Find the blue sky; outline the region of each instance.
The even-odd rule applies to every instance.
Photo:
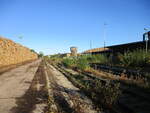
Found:
[[[103,47],[104,38],[103,34],[104,28],[104,23],[108,23],[105,28],[106,34],[106,45],[111,45],[124,43],[137,41],[142,40],[142,36],[145,27],[150,29],[150,0],[0,0],[0,35],[9,38],[13,40],[37,51],[37,52],[42,51],[46,54],[50,54],[59,53],[69,52],[69,46],[77,46],[80,52],[81,52],[90,48],[90,39],[92,43],[92,48]],[[19,36],[23,36],[23,39],[18,38]]]

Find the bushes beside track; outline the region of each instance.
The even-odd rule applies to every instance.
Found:
[[[115,66],[119,66],[129,68],[142,68],[149,67],[150,65],[150,51],[147,52],[147,53],[143,50],[137,50],[133,51],[129,51],[123,54],[120,53],[114,56],[112,55],[103,54],[97,55],[84,55],[76,57],[66,58],[62,60],[62,64],[63,62],[64,66],[69,67],[75,67],[83,70],[88,68],[91,63],[97,63],[107,65]]]

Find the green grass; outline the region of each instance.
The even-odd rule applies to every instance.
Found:
[[[110,62],[109,61],[108,57],[105,55],[93,55],[89,57],[88,58],[87,60],[91,63],[101,63],[102,64]]]
[[[61,63],[68,68],[75,68],[79,69],[84,70],[90,67],[89,63],[97,63],[107,65],[120,66],[132,68],[142,68],[150,66],[150,52],[149,50],[146,54],[145,50],[136,50],[134,51],[130,51],[123,54],[118,54],[112,57],[112,55],[109,55],[111,56],[105,54],[93,55],[82,55],[77,57],[73,57],[63,58],[59,56],[61,55],[54,55],[50,57],[51,61],[51,62],[60,63]]]
[[[81,55],[83,56],[74,57],[66,58],[62,60],[62,63],[65,67],[70,68],[75,68],[79,69],[84,70],[88,69],[90,67],[90,63],[100,63],[98,62],[104,63],[108,63],[108,60],[106,56],[102,55]]]
[[[122,66],[127,67],[140,67],[140,68],[150,65],[150,51],[147,52],[147,53],[143,50],[138,50],[131,52],[127,52],[123,54],[120,55],[120,57],[119,61]]]
[[[68,68],[72,68],[76,66],[77,64],[75,63],[77,63],[75,58],[66,58],[62,60],[63,65]]]
[[[86,56],[88,62],[91,63],[97,63],[107,65],[122,66],[124,67],[139,68],[149,67],[150,65],[150,52],[149,50],[146,54],[145,50],[139,49],[139,50],[124,52],[126,53],[122,54],[121,53],[114,56],[112,55],[106,55],[102,54],[96,55],[90,55]]]

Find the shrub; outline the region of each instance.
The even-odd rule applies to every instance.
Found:
[[[43,52],[39,52],[38,57],[43,57],[44,55],[44,53]]]
[[[87,83],[86,82],[86,87],[87,89],[86,90],[90,93],[92,100],[93,98],[96,102],[105,106],[109,106],[109,107],[116,102],[121,93],[120,88],[120,84],[118,83],[113,84],[110,82],[107,84],[101,84],[103,83],[99,80],[93,80],[95,81],[91,81]]]
[[[99,55],[87,55],[87,56],[84,56],[84,58],[86,58],[89,63],[101,63],[102,64],[108,63],[109,59],[106,55],[99,54]],[[82,57],[83,57],[83,56]]]
[[[132,51],[130,51],[123,54],[119,54],[112,58],[112,54],[109,58],[107,55],[99,54],[101,55],[84,55],[77,57],[67,58],[63,60],[63,62],[64,66],[69,67],[75,67],[79,69],[84,70],[88,68],[90,63],[95,63],[106,64],[111,65],[109,64],[115,65],[127,67],[142,68],[146,66],[150,66],[150,52],[149,50],[146,54],[145,50],[137,50],[135,51],[130,52]]]
[[[81,57],[77,59],[77,68],[82,69],[80,70],[85,70],[85,69],[89,68],[89,63],[86,57]]]
[[[143,50],[138,50],[131,52],[127,52],[121,55],[120,58],[120,62],[123,66],[128,67],[142,67],[148,65],[149,65],[150,56],[150,52],[147,53]]]
[[[37,52],[33,49],[30,50],[30,51],[37,54]]]
[[[75,59],[73,58],[66,58],[65,60],[64,58],[62,62],[64,66],[70,68],[75,67],[76,63]]]
[[[109,58],[105,55],[98,55],[94,56],[96,57],[98,63],[105,64],[107,64],[109,62]]]
[[[99,105],[110,107],[112,107],[112,105],[116,103],[118,99],[121,94],[120,85],[119,83],[114,83],[113,81],[109,81],[105,82],[97,79],[91,80],[89,80],[85,79],[85,76],[81,74],[77,75],[71,76],[69,76],[73,83],[77,84],[81,84],[78,86],[81,86],[82,89],[86,94],[88,96],[96,103]],[[75,79],[72,79],[73,78]]]
[[[90,67],[90,65],[88,64],[93,63],[100,63],[104,64],[108,63],[109,59],[104,55],[84,55],[82,56],[69,58],[63,59],[62,64],[63,62],[64,66],[72,68],[73,67],[75,67],[79,69],[84,70]]]

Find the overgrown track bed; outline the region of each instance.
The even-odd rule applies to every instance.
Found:
[[[65,76],[52,66],[46,62],[45,61],[46,67],[46,69],[45,69],[49,79],[50,91],[50,96],[51,98],[49,100],[49,112],[51,112],[52,106],[53,105],[55,104],[55,107],[52,108],[55,108],[55,113],[88,113],[103,113],[98,109],[96,109],[91,100],[87,98],[84,94],[69,81],[68,80]]]
[[[147,102],[148,100],[150,103],[150,96],[149,98],[150,90],[149,88],[145,88],[144,85],[144,84],[149,87],[150,84],[146,83],[148,84],[143,83],[141,86],[140,82],[138,85],[134,83],[133,84],[131,79],[129,82],[129,83],[124,80],[120,80],[122,81],[118,81],[121,83],[121,87],[122,91],[131,95],[135,96],[139,98],[141,98],[145,101]],[[104,70],[99,67],[101,65],[95,64],[91,67],[95,68],[93,67],[95,67],[94,65],[96,65],[96,69],[100,70],[101,73],[110,75],[114,76],[114,79],[116,76],[117,78],[116,73],[118,73],[118,77],[119,75],[120,77],[123,72],[124,68],[119,69],[114,67],[114,68],[109,66],[105,66],[108,67],[104,69]],[[135,76],[133,77],[138,76],[139,76],[139,74],[137,71],[133,71],[133,72],[130,70],[126,70],[130,72],[131,73],[124,73],[127,74],[128,77]],[[144,75],[143,76],[143,77],[147,78],[147,81],[150,77],[150,76]],[[112,69],[112,70],[110,69],[111,67]],[[143,73],[142,74],[146,74],[144,73]],[[149,82],[148,80],[147,82]],[[143,75],[140,75],[141,76]]]
[[[118,104],[114,106],[115,107],[111,109],[119,113],[121,112],[124,113],[148,113],[150,110],[150,103],[148,94],[147,94],[143,92],[139,92],[142,91],[136,88],[133,87],[135,86],[130,86],[129,84],[129,86],[123,83],[121,83],[121,86],[122,94],[119,99]],[[70,77],[74,75],[70,72],[66,71],[67,70],[60,65],[56,66],[55,66],[56,68],[68,77],[68,79],[72,81],[75,85],[81,89],[84,89],[83,86]],[[100,80],[100,77],[91,76],[91,75],[85,73],[84,75],[86,79],[86,80],[90,81],[92,79],[98,79]],[[107,80],[102,79],[101,81],[107,83]],[[114,83],[116,83],[115,81]],[[143,104],[140,104],[141,103]]]
[[[142,77],[146,80],[150,81],[150,72],[146,72],[139,69],[129,69],[124,67],[112,66],[104,65],[96,63],[91,63],[90,66],[95,69],[98,70],[104,71],[105,72],[114,74],[120,76],[123,74],[125,74],[128,78],[132,77],[134,80],[134,78],[138,78],[139,76],[139,78]]]
[[[85,81],[85,84],[89,82],[89,84],[92,80],[93,81],[97,79],[100,80],[103,85],[105,84],[109,84],[110,81],[104,80],[100,78],[97,78],[88,74],[84,74],[86,73],[78,75],[77,76],[75,75],[71,73],[73,72],[68,72],[68,70],[64,70],[66,69],[60,66],[61,65],[57,66],[55,64],[55,68],[57,69],[67,77],[74,85],[80,89],[81,89],[81,91],[85,94],[90,98],[91,98],[95,105],[97,107],[101,109],[104,109],[104,112],[111,113],[109,112],[114,113],[121,113],[116,111],[119,111],[114,109],[115,108],[109,108],[105,106],[104,106],[100,103],[98,102],[96,98],[94,98],[96,99],[92,98],[92,92],[87,90],[85,87],[85,85],[84,85],[77,80],[81,79],[84,79],[83,84]],[[74,77],[70,77],[72,76],[76,76],[74,79]],[[93,88],[95,87],[94,85]],[[77,79],[75,78],[77,77]]]

